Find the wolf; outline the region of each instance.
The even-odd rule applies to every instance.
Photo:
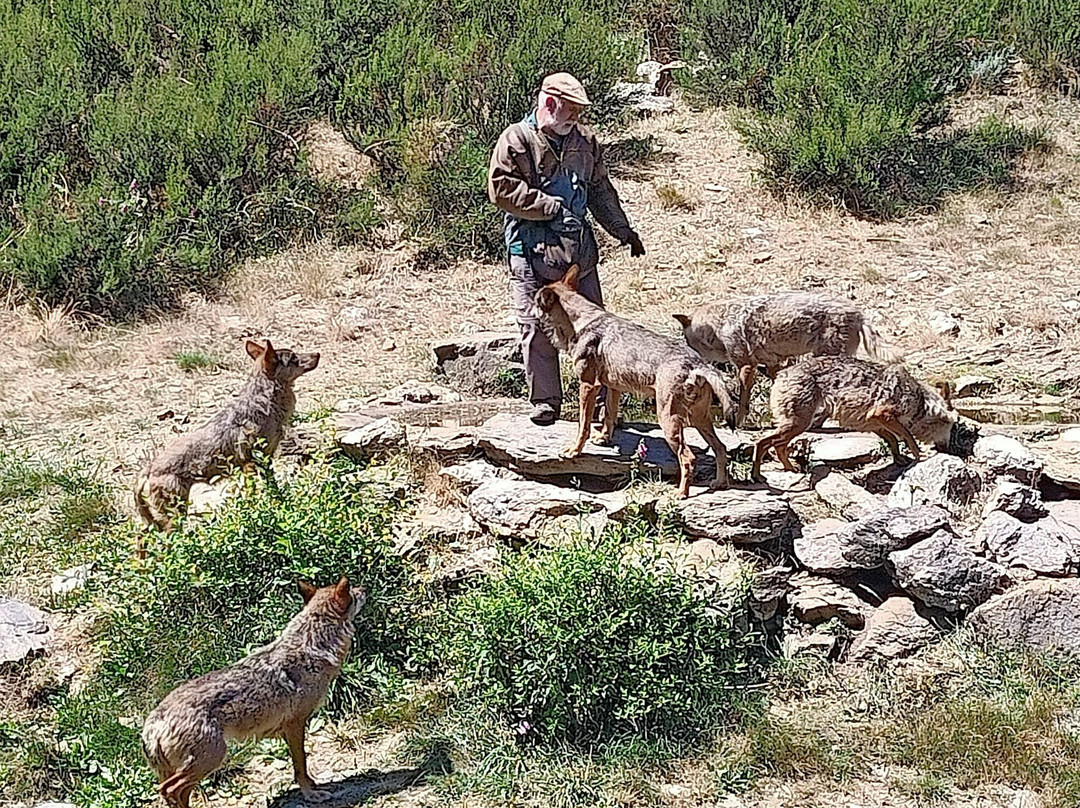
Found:
[[[171,513],[186,504],[192,485],[197,482],[208,482],[237,466],[252,471],[253,449],[262,445],[268,455],[275,451],[295,407],[294,381],[300,376],[316,368],[320,359],[320,353],[296,353],[287,349],[275,350],[268,339],[264,345],[248,340],[245,349],[253,361],[252,371],[240,394],[224,409],[199,428],[177,438],[152,460],[137,482],[134,489],[136,510],[144,522],[163,530],[171,528]]]
[[[307,771],[304,743],[307,720],[324,699],[331,681],[338,675],[354,640],[354,617],[367,599],[363,587],[351,587],[344,575],[337,584],[319,589],[304,580],[298,585],[305,604],[276,640],[229,667],[205,674],[174,689],[146,716],[141,735],[143,754],[159,780],[159,792],[170,808],[189,808],[190,795],[199,782],[223,763],[226,755],[226,740],[274,736],[283,737],[289,748],[296,781],[306,799],[320,802],[330,795],[318,790]]]
[[[870,356],[888,362],[902,361],[902,355],[894,348],[888,345],[865,319],[863,313],[851,303],[825,294],[797,291],[788,291],[708,304],[697,309],[690,315],[678,314],[672,315],[682,326],[687,343],[709,362],[729,362],[737,368],[740,390],[737,422],[740,426],[746,418],[757,367],[764,366],[770,378],[775,378],[780,368],[792,358],[806,354],[821,355],[854,355],[861,343]]]
[[[788,472],[796,470],[789,458],[787,448],[790,441],[810,427],[816,413],[823,411],[847,429],[875,432],[885,440],[894,460],[899,462],[901,457],[897,438],[902,439],[916,461],[921,458],[917,439],[933,444],[939,451],[954,453],[959,416],[951,405],[951,391],[947,383],[938,389],[916,380],[902,364],[884,365],[848,356],[828,356],[805,359],[779,372],[771,389],[770,406],[777,431],[756,443],[752,475],[759,480],[762,460],[769,448],[774,448],[778,458]]]
[[[606,386],[603,424],[594,439],[600,443],[610,443],[617,419],[619,397],[622,391],[655,396],[659,423],[680,465],[678,492],[681,497],[688,496],[695,456],[684,440],[684,428],[694,426],[712,449],[717,460],[713,488],[727,487],[726,448],[714,431],[711,409],[714,394],[719,399],[725,420],[730,423],[733,412],[726,384],[718,371],[680,341],[659,334],[607,312],[578,293],[578,269],[575,264],[562,279],[539,289],[533,299],[537,318],[555,345],[572,357],[580,383],[580,414],[578,440],[563,453],[569,458],[581,454],[588,437],[597,394]]]

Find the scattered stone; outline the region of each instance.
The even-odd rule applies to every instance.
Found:
[[[953,384],[954,390],[953,395],[957,398],[975,397],[983,393],[990,392],[994,386],[994,380],[988,377],[977,375],[965,375],[954,379]]]
[[[1017,586],[998,597],[993,598],[973,611],[966,621],[978,639],[1002,648],[1054,654],[1060,656],[1080,656],[1080,579],[1037,579]]]
[[[395,536],[394,552],[403,557],[417,557],[423,554],[423,541],[426,540],[440,546],[466,541],[479,537],[481,533],[480,527],[469,513],[453,508],[441,508],[437,510],[421,510],[411,519],[396,526],[394,530]]]
[[[791,590],[788,594],[788,600],[795,618],[810,624],[816,624],[837,618],[850,628],[858,630],[863,627],[867,613],[870,607],[848,588],[826,578],[806,573],[798,573],[790,579]]]
[[[883,507],[884,499],[871,493],[836,471],[830,471],[814,485],[814,490],[832,509],[848,519],[858,519],[870,515]]]
[[[812,571],[830,575],[840,575],[863,569],[873,569],[883,566],[890,553],[906,548],[948,526],[948,515],[943,509],[933,506],[920,506],[912,508],[888,508],[852,523],[843,523],[834,531],[823,533],[805,531],[795,539],[794,548],[796,556],[802,564]]]
[[[46,650],[50,640],[50,630],[45,613],[33,606],[14,599],[0,596],[0,664],[20,662],[33,654]]]
[[[791,568],[782,566],[776,566],[755,572],[751,579],[750,596],[750,607],[756,617],[761,620],[770,620],[775,616],[786,595],[788,588],[788,581],[794,572]]]
[[[895,507],[911,507],[923,505],[937,505],[945,508],[955,516],[970,504],[981,487],[980,478],[959,458],[948,454],[938,453],[909,467],[900,475],[887,496],[888,504]]]
[[[350,456],[359,460],[370,460],[405,448],[407,444],[407,434],[405,426],[389,416],[376,420],[364,426],[350,430],[339,438],[339,445]]]
[[[868,616],[865,629],[855,638],[849,656],[850,661],[865,661],[873,659],[893,659],[906,657],[942,637],[942,631],[929,620],[918,613],[914,602],[904,597],[890,597]]]
[[[1021,567],[1041,575],[1060,576],[1074,574],[1080,561],[1080,531],[1070,531],[1069,527],[1050,517],[1031,523],[1025,523],[1004,512],[996,511],[988,516],[977,531],[977,540],[984,542],[992,559],[1008,567]]]
[[[973,459],[987,468],[987,481],[1003,476],[1010,477],[1021,483],[1033,487],[1038,485],[1039,477],[1043,469],[1043,462],[1030,450],[1019,441],[1006,435],[996,434],[980,437],[975,443],[973,449]]]
[[[57,596],[64,596],[83,589],[89,580],[93,567],[93,563],[86,563],[62,571],[52,576],[51,581],[51,592]]]
[[[346,339],[360,339],[364,333],[371,330],[375,324],[376,320],[367,308],[355,306],[345,306],[339,312],[335,320],[342,336]]]
[[[644,429],[631,425],[615,430],[612,444],[606,447],[588,442],[583,453],[575,458],[563,458],[563,452],[576,441],[578,427],[575,422],[559,421],[550,426],[540,427],[518,414],[500,413],[487,420],[478,431],[478,446],[494,462],[529,476],[542,477],[593,476],[612,479],[626,477],[635,467],[644,472],[658,472],[673,476],[678,475],[678,463],[667,444],[660,429]],[[695,476],[709,479],[716,468],[712,456],[702,457],[708,447],[695,429],[685,432],[687,442],[699,455]],[[718,429],[718,434],[730,453],[746,444],[727,429]]]
[[[1010,478],[1000,478],[986,501],[983,512],[984,520],[994,512],[1002,512],[1026,522],[1032,522],[1047,514],[1039,490],[1018,482]]]
[[[524,374],[520,343],[520,334],[516,332],[479,332],[467,337],[435,343],[432,347],[437,374],[443,376],[454,389],[483,394],[503,394],[510,379],[515,384],[524,384]]]
[[[585,517],[596,515],[601,519],[586,519],[586,524],[599,526],[606,522],[610,507],[603,499],[594,495],[535,481],[495,478],[484,482],[469,495],[468,504],[469,512],[480,525],[495,535],[527,539],[539,538],[558,526],[558,520],[563,517]]]
[[[927,322],[930,328],[934,333],[940,336],[955,336],[960,333],[961,325],[959,321],[954,317],[945,312],[938,310],[930,312]]]
[[[773,256],[771,252],[765,251],[761,251],[751,255],[751,262],[754,264],[759,264],[764,263],[772,259]]]
[[[888,569],[895,582],[908,593],[928,606],[955,612],[976,607],[1009,584],[1009,576],[1003,567],[969,552],[957,537],[942,529],[929,538],[919,542],[908,549],[891,553],[888,558]]]
[[[905,274],[904,279],[905,281],[915,283],[925,280],[929,277],[929,273],[925,270],[921,269],[913,270]]]
[[[693,496],[678,503],[677,514],[687,534],[737,544],[758,544],[790,536],[798,522],[786,496],[764,491],[731,490],[712,491]]]

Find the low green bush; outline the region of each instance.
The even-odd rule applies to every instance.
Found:
[[[757,645],[746,623],[746,581],[740,579],[709,597],[669,566],[655,545],[644,544],[628,555],[624,530],[616,530],[594,544],[580,537],[563,547],[538,553],[504,557],[503,571],[453,603],[447,654],[468,713],[490,714],[526,743],[592,745],[624,734],[686,738],[716,728],[726,721],[744,683],[753,676]]]

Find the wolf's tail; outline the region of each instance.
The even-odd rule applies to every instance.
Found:
[[[863,322],[861,329],[861,338],[862,344],[867,353],[874,358],[892,364],[902,362],[904,358],[903,353],[883,339],[869,323]]]
[[[148,500],[147,495],[147,491],[149,484],[149,479],[144,475],[138,479],[133,489],[134,503],[137,512],[141,520],[148,525],[157,525],[158,521],[155,517]]]
[[[712,390],[719,401],[723,415],[723,424],[734,431],[736,424],[736,409],[731,399],[726,383],[716,368],[704,362],[702,365],[693,369],[689,375],[692,382],[704,381]]]

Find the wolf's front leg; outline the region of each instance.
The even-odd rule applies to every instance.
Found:
[[[328,791],[317,788],[307,771],[304,743],[305,733],[308,715],[302,719],[291,722],[283,728],[283,734],[289,749],[293,765],[295,778],[305,800],[315,803],[321,803],[334,796]]]
[[[602,385],[598,383],[592,383],[581,381],[579,389],[580,404],[578,437],[576,443],[569,447],[562,453],[563,457],[568,459],[579,456],[582,452],[589,436],[596,397]]]

